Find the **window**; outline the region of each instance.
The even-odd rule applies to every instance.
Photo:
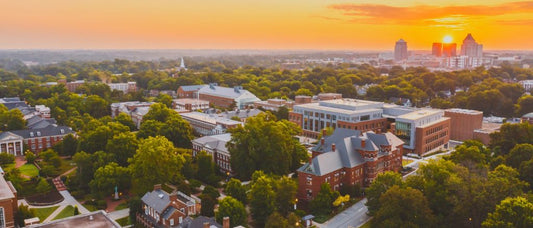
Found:
[[[170,226],[174,226],[174,219],[170,219]],[[181,218],[181,217],[180,216],[180,218]]]
[[[5,227],[5,221],[4,208],[2,207],[0,207],[0,227]]]

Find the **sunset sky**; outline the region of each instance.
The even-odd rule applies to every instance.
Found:
[[[487,50],[533,50],[533,1],[473,0],[466,1],[448,0],[417,1],[391,0],[356,1],[342,0],[196,0],[192,1],[180,0],[33,0],[14,1],[1,0],[0,9],[0,49],[212,49],[320,49],[365,50],[392,50],[397,39],[404,38],[411,50],[430,50],[432,42],[441,41],[447,35],[453,36],[453,42],[460,43],[468,32]]]

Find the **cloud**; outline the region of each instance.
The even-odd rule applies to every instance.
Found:
[[[348,21],[356,23],[375,24],[393,24],[416,25],[428,25],[455,28],[461,27],[467,25],[468,19],[497,16],[520,13],[533,13],[533,1],[521,1],[519,2],[511,2],[498,5],[474,5],[452,6],[441,6],[419,5],[404,7],[393,6],[380,4],[333,4],[328,6],[329,9],[342,12],[345,17],[348,17]],[[515,23],[522,23],[529,20],[517,21]],[[507,23],[513,23],[512,21]]]
[[[526,25],[533,26],[533,19],[525,19],[523,20],[498,20],[497,23],[503,25]]]

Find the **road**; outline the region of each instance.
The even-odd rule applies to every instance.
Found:
[[[325,228],[331,228],[358,227],[366,223],[370,218],[367,214],[368,210],[365,204],[367,201],[366,197],[360,201],[342,212],[326,222],[322,224],[317,224],[318,227]]]
[[[370,218],[367,214],[368,209],[365,205],[368,199],[364,198],[364,199],[355,204],[351,207],[322,224],[318,224],[314,223],[317,227],[326,228],[340,228],[357,227],[361,226],[367,222]],[[409,159],[415,161],[405,166],[411,167],[415,169],[414,171],[404,176],[405,179],[407,176],[415,174],[420,164],[424,164],[431,160],[440,158],[440,156],[449,154],[453,152],[453,149],[447,152],[434,155],[419,159],[404,156],[404,159]]]

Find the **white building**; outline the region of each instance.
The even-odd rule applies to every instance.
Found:
[[[110,87],[111,90],[116,90],[121,91],[126,94],[127,93],[135,92],[137,91],[136,82],[129,82],[125,83],[110,83],[106,84]]]
[[[20,156],[24,154],[23,151],[23,142],[24,138],[23,137],[13,133],[9,132],[4,132],[0,133],[0,152],[3,153],[8,153],[16,156]]]
[[[526,92],[530,92],[533,91],[533,80],[525,80],[517,82],[524,88]]]

